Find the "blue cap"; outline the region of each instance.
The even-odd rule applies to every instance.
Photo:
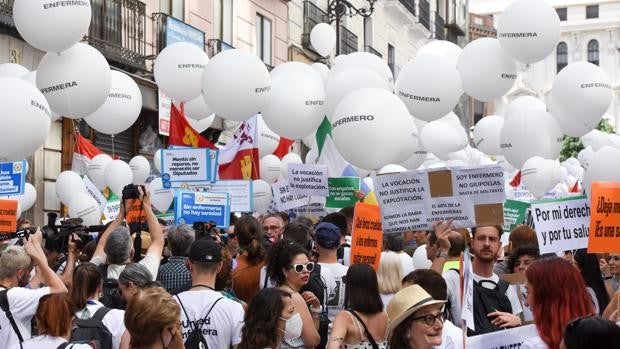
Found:
[[[340,229],[335,225],[331,223],[323,222],[317,225],[315,229],[315,238],[318,245],[324,248],[329,249],[337,249],[340,245],[340,240],[341,236]]]

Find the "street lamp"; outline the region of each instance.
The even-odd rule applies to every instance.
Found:
[[[351,17],[358,15],[365,17],[370,17],[374,10],[374,5],[377,0],[364,0],[368,3],[368,7],[362,7],[358,8],[346,0],[332,0],[329,4],[327,10],[329,18],[329,22],[331,23],[335,21],[336,25],[336,55],[340,55],[340,20],[344,15]]]

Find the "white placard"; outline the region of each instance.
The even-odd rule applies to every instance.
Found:
[[[272,184],[272,187],[274,196],[274,200],[279,211],[285,211],[289,210],[309,204],[309,200],[307,195],[294,193],[291,191],[287,182],[280,182]]]
[[[289,187],[292,192],[314,196],[326,197],[329,195],[328,182],[328,175],[327,177],[328,167],[325,165],[301,164],[288,164]]]
[[[170,182],[184,182],[209,181],[208,171],[209,155],[209,149],[203,148],[178,148],[176,149],[164,149],[161,153],[161,159],[162,163],[161,167],[162,179],[165,188],[170,188]]]
[[[82,178],[84,183],[88,194],[98,203],[100,210],[100,212],[104,212],[107,204],[107,201],[103,195],[99,190],[86,175]]]
[[[118,215],[120,212],[120,200],[117,200],[108,202],[107,203],[104,210],[103,211],[104,216],[108,222],[109,221],[114,220]]]
[[[580,196],[580,198],[559,200],[542,203],[532,203],[531,208],[531,212],[541,254],[585,248],[588,246],[588,240],[590,224],[590,207],[588,199]]]
[[[534,324],[523,326],[510,329],[479,335],[467,338],[467,348],[484,349],[513,348],[517,349],[522,348],[526,340],[533,338],[538,337],[538,333]]]

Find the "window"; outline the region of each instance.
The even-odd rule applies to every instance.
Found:
[[[233,45],[233,0],[214,0],[214,38],[219,39],[223,41],[228,44]]]
[[[370,17],[364,17],[364,23],[363,21],[364,31],[364,39],[363,37],[364,42],[364,46],[365,48],[371,46],[372,46],[373,36],[372,18]]]
[[[599,16],[599,5],[588,5],[590,6],[586,6],[586,19],[591,19],[600,17]]]
[[[474,125],[476,125],[484,116],[485,103],[478,100],[474,99],[474,114],[473,112],[474,120]]]
[[[568,50],[567,45],[565,42],[561,42],[557,45],[556,52],[556,56],[557,72],[560,72],[568,63]]]
[[[256,44],[255,49],[257,54],[265,64],[272,65],[271,53],[272,49],[272,24],[270,20],[259,14],[256,14]]]
[[[591,64],[599,65],[599,44],[597,40],[593,39],[588,42],[588,62],[593,63]]]
[[[184,0],[160,0],[160,8],[161,12],[165,13],[180,20],[184,20]]]
[[[394,77],[395,78],[396,78],[395,73],[395,47],[388,43],[388,65]]]
[[[557,8],[556,11],[559,17],[560,21],[566,21],[567,19],[567,8]]]

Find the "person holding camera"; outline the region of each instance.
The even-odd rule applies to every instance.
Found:
[[[0,308],[0,342],[6,347],[10,347],[31,338],[31,319],[35,315],[40,298],[51,293],[66,293],[67,289],[60,277],[50,268],[42,248],[42,233],[38,228],[36,233],[23,239],[23,246],[11,246],[0,254]],[[43,282],[48,286],[33,290],[25,287],[29,281],[31,272],[34,266],[38,266]]]

